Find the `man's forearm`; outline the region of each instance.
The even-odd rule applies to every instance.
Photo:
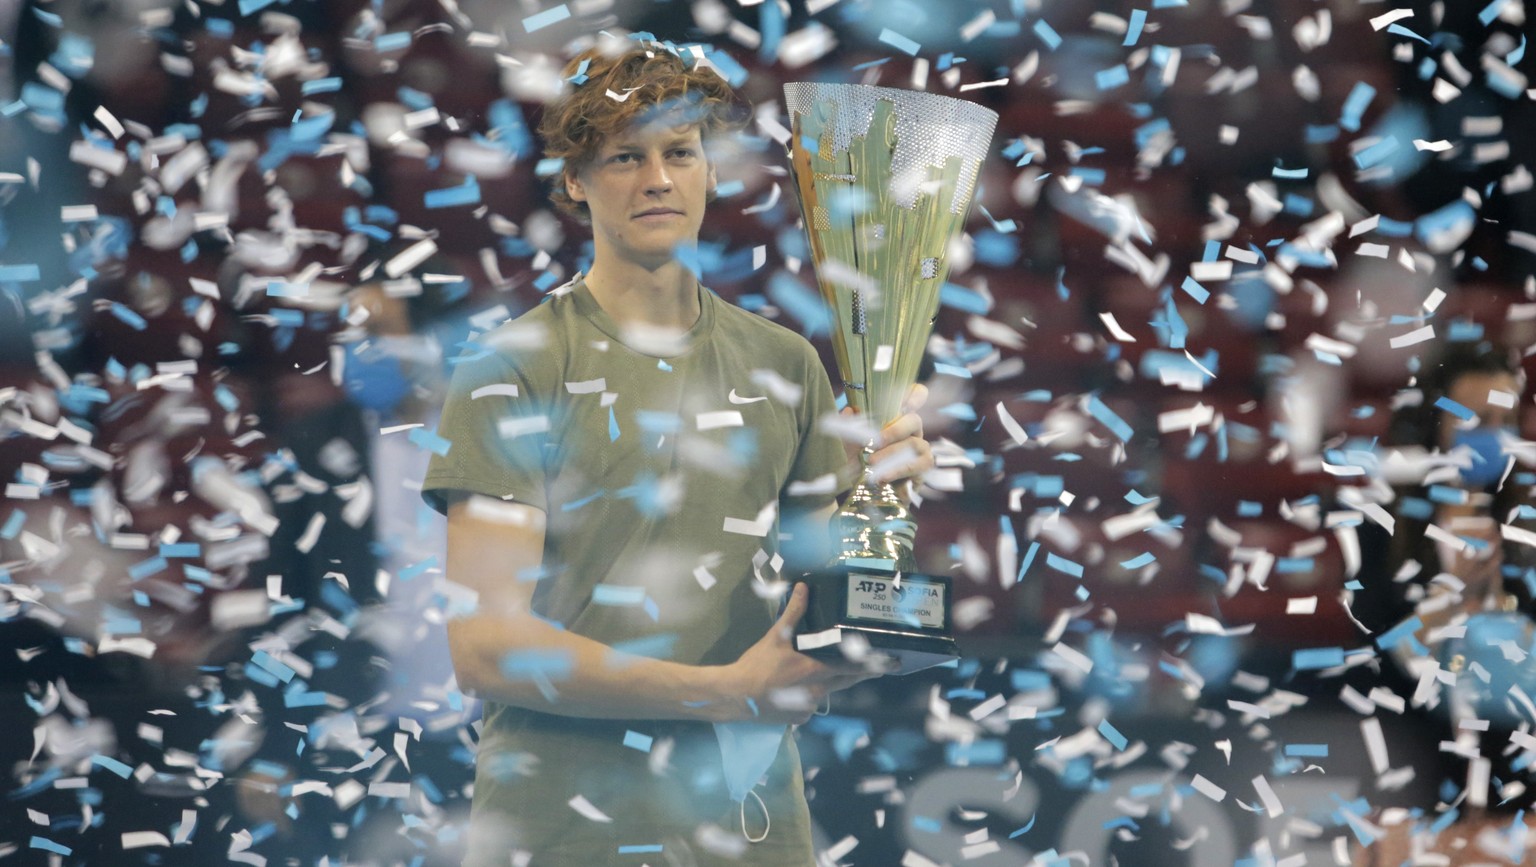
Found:
[[[716,721],[739,717],[741,700],[731,695],[723,666],[694,666],[622,653],[600,642],[558,628],[527,613],[507,616],[475,615],[449,625],[455,670],[461,686],[482,698],[552,714],[576,717],[695,720]]]

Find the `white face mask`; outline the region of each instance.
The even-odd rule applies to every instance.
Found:
[[[759,842],[766,838],[769,828],[769,818],[762,800],[753,790],[774,762],[787,730],[786,725],[750,722],[714,723],[721,752],[724,777],[731,797],[741,808],[742,833],[751,842]],[[754,836],[747,830],[746,801],[749,796],[757,799],[764,812],[764,826],[760,835]]]
[[[724,777],[732,799],[737,802],[745,801],[751,791],[772,765],[782,742],[787,725],[751,722],[714,723],[721,752]]]

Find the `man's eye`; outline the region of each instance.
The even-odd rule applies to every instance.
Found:
[[[673,153],[674,158],[683,159],[693,158],[694,154],[694,151],[690,149],[675,149]]]
[[[620,163],[630,162],[634,160],[635,155],[631,153],[620,153],[611,158],[611,162]]]

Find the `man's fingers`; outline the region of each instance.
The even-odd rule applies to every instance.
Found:
[[[889,445],[910,438],[922,439],[923,427],[921,417],[914,413],[908,412],[898,417],[882,429],[879,440],[881,445]]]
[[[927,386],[918,382],[910,389],[902,407],[904,412],[914,412],[924,406],[928,397],[929,392]]]
[[[911,440],[880,450],[871,456],[870,466],[871,474],[877,481],[890,483],[908,478],[915,478],[923,475],[934,466],[932,454],[925,441],[919,440]]]
[[[803,583],[798,583],[793,586],[787,602],[775,625],[775,632],[783,639],[787,641],[793,633],[794,629],[807,609],[808,586]]]

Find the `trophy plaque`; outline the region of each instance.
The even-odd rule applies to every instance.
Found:
[[[848,403],[880,430],[900,414],[903,400],[915,382],[949,270],[947,249],[964,225],[997,120],[997,114],[969,101],[921,92],[852,84],[788,83],[784,86],[791,127],[790,160],[821,295],[830,309],[833,348]],[[838,550],[829,564],[800,578],[810,589],[809,607],[798,628],[796,648],[821,658],[862,660],[871,652],[893,658],[893,673],[910,673],[958,658],[951,623],[952,588],[948,577],[917,574],[913,550],[916,522],[891,485],[870,483],[868,469],[873,444],[863,448],[861,480],[832,520]]]

